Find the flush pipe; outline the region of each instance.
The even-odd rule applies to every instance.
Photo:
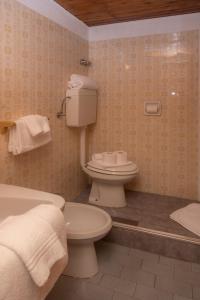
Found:
[[[85,170],[86,166],[86,132],[87,126],[83,126],[85,127],[81,127],[80,138],[80,163],[83,170]]]

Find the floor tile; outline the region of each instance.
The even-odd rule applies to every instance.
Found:
[[[147,287],[143,285],[138,284],[136,287],[136,291],[134,295],[135,298],[137,299],[137,298],[141,300],[173,300],[173,296],[172,293],[158,290],[154,288]]]
[[[82,287],[77,288],[76,293],[82,297],[87,299],[88,300],[107,300],[111,300],[113,296],[113,292],[109,290],[99,286],[93,284],[87,283],[87,284],[82,286]]]
[[[136,297],[126,295],[118,292],[115,292],[113,296],[113,299],[111,300],[140,300],[135,298]]]
[[[191,271],[192,269],[192,263],[183,261],[177,259],[165,257],[164,256],[160,256],[160,258],[159,263],[162,264],[173,266],[176,268],[179,268],[183,270],[184,271]]]
[[[193,298],[196,299],[200,300],[200,286],[198,287],[193,287]]]
[[[115,276],[104,275],[100,282],[100,286],[105,288],[110,289],[117,292],[117,291],[124,294],[131,296],[132,296],[135,290],[136,284],[132,282],[125,280],[124,280],[121,278],[113,277]]]
[[[177,295],[174,295],[174,299],[172,300],[190,300],[193,298],[188,298]]]
[[[200,272],[200,264],[192,263],[192,271],[195,272]],[[199,275],[200,275],[200,274],[199,273]]]
[[[200,276],[199,272],[194,272],[186,271],[188,272],[183,272],[181,268],[176,268],[175,271],[174,275],[177,280],[196,286],[200,286]]]
[[[144,261],[142,265],[142,269],[145,271],[158,275],[163,275],[168,276],[168,277],[173,275],[173,270],[174,270],[173,266],[169,265],[159,264],[161,263],[156,263],[149,261]]]
[[[46,300],[88,300],[82,296],[79,295],[74,292],[68,291],[67,294],[62,292],[63,293],[59,293],[59,294],[55,291],[51,292],[47,297]]]
[[[175,280],[175,279],[164,276],[158,276],[156,279],[156,286],[155,284],[156,289],[162,290],[164,291],[168,291],[177,295],[185,297],[192,298],[192,288],[190,284],[185,283],[181,281]]]
[[[77,299],[76,293],[75,292],[77,288],[80,284],[80,281],[71,277],[65,276],[60,276],[54,287],[46,299],[49,300],[57,300],[57,299],[61,300],[65,300],[69,298],[69,299],[73,299],[72,296],[75,299]],[[82,300],[83,296],[81,299]]]
[[[107,261],[101,261],[99,268],[100,272],[111,275],[120,277],[122,271],[122,267],[121,265],[116,263],[112,261],[111,262]]]
[[[100,270],[94,277],[87,279],[77,279],[67,276],[61,275],[55,286],[45,300],[189,300],[191,299],[200,300],[200,273],[198,264],[192,264],[179,260],[162,257],[157,262],[158,256],[147,252],[107,243],[103,243],[101,247],[99,243],[97,249]],[[105,258],[108,253],[109,259]]]
[[[155,275],[151,273],[144,271],[140,269],[131,268],[125,267],[122,271],[121,277],[126,280],[128,280],[133,282],[142,284],[146,286],[153,287],[154,287],[155,279]]]
[[[120,265],[127,265],[130,261],[129,257],[130,249],[130,248],[119,245],[118,245],[111,243],[107,243],[103,242],[102,244],[98,243],[96,245],[96,250],[99,263],[103,262],[111,262],[116,263]]]
[[[136,249],[132,248],[130,252],[130,256],[134,257],[132,258],[136,258],[136,257],[141,259],[146,262],[152,262],[150,263],[154,262],[157,263],[159,260],[159,255],[152,253],[140,250],[141,249]]]

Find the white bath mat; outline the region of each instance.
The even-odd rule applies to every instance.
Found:
[[[192,204],[190,204],[185,207],[178,210],[177,210],[170,215],[170,218],[177,222],[190,231],[194,233],[199,236],[200,236],[200,204],[194,203]]]

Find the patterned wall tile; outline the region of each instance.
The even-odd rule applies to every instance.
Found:
[[[31,152],[20,155],[16,157],[8,153],[7,148],[8,136],[4,135],[0,136],[0,183],[15,184],[51,192],[63,194],[68,201],[78,194],[85,186],[86,182],[85,178],[80,169],[79,158],[79,130],[67,128],[64,119],[60,120],[56,119],[56,113],[60,108],[60,101],[65,95],[68,80],[71,73],[77,73],[86,74],[86,69],[80,66],[79,61],[81,57],[88,57],[88,43],[76,35],[13,0],[0,0],[0,7],[0,119],[14,120],[19,117],[29,114],[38,113],[49,117],[52,131],[53,141],[52,143]]]
[[[198,173],[198,53],[198,31],[187,32],[120,39],[92,42],[90,44],[89,54],[92,65],[90,69],[90,76],[97,80],[99,87],[98,118],[97,124],[90,130],[90,153],[123,149],[128,152],[129,158],[137,163],[141,174],[128,187],[140,191],[197,199]],[[161,101],[162,107],[162,116],[144,116],[144,101]]]

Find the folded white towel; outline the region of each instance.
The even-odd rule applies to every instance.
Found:
[[[192,203],[185,207],[177,210],[170,215],[170,218],[177,222],[190,231],[194,233],[199,236],[200,236],[200,204],[196,203]]]
[[[38,115],[37,114],[35,115],[29,115],[21,118],[21,120],[25,120],[24,121],[27,126],[29,131],[32,136],[35,136],[49,132],[50,132],[50,128],[49,124],[48,119],[47,117]]]
[[[72,74],[68,83],[68,87],[71,88],[81,88],[90,89],[94,89],[96,90],[98,88],[96,82],[92,79],[86,76],[76,74]]]
[[[63,246],[56,232],[61,232],[64,230],[66,235],[66,229],[63,215],[59,209],[53,205],[42,205],[34,208],[26,213],[25,214],[13,217],[8,217],[5,221],[0,224],[0,245],[14,252],[23,262],[36,285],[40,287],[46,283],[49,277],[52,266],[61,259],[66,256],[66,247]]]
[[[47,127],[43,126],[45,133],[34,136],[32,136],[26,122],[24,119],[25,118],[21,118],[16,121],[16,126],[10,128],[9,132],[9,136],[8,151],[14,153],[12,154],[17,155],[35,149],[44,145],[50,142],[51,140],[51,134],[48,130],[48,125]]]

